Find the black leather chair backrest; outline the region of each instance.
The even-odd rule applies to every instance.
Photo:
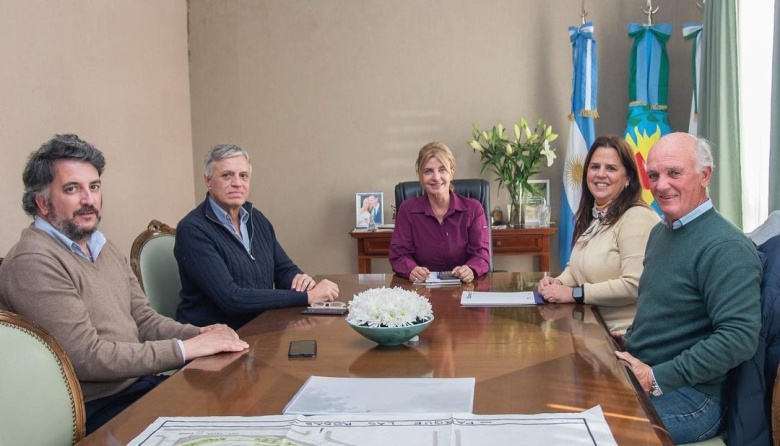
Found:
[[[462,196],[475,199],[481,202],[484,210],[486,219],[489,227],[490,215],[490,184],[487,180],[481,179],[453,179],[452,183],[455,192]],[[421,196],[424,192],[422,186],[419,181],[407,181],[398,183],[395,187],[395,198],[396,210],[400,208],[400,205],[404,200]],[[493,271],[492,235],[492,231],[488,230],[489,240],[490,270]]]

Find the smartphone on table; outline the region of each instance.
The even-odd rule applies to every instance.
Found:
[[[311,358],[316,356],[317,352],[317,345],[316,340],[296,340],[290,342],[289,346],[288,355],[289,358]]]

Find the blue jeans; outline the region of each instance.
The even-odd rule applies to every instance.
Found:
[[[702,441],[714,437],[725,425],[725,405],[717,398],[703,393],[691,387],[683,387],[674,391],[668,392],[658,397],[651,397],[650,399],[672,439],[676,444]]]

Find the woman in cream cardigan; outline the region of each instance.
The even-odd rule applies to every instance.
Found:
[[[557,278],[547,277],[539,281],[538,290],[547,302],[564,303],[586,303],[598,306],[610,331],[623,333],[632,322],[635,314],[638,295],[638,283],[642,272],[645,247],[651,228],[660,221],[659,217],[642,199],[637,165],[630,147],[623,139],[617,136],[603,136],[596,139],[585,158],[582,182],[582,195],[576,216],[571,257],[566,269]]]

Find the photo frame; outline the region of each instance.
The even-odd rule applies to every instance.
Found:
[[[526,192],[525,197],[524,215],[525,225],[533,227],[539,225],[538,210],[544,199],[549,206],[550,204],[550,180],[529,180],[528,183],[533,188],[534,192]]]
[[[356,228],[367,228],[372,215],[377,226],[384,224],[384,201],[382,192],[363,192],[355,194]]]

